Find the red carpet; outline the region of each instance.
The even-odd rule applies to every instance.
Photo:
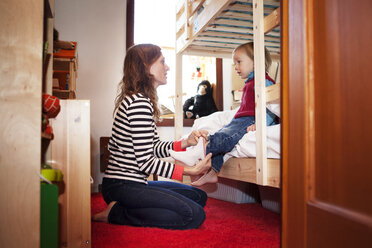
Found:
[[[280,215],[267,210],[263,208],[258,204],[238,204],[209,198],[205,207],[206,215],[206,220],[199,229],[179,231],[181,230],[167,230],[156,228],[144,228],[114,225],[109,224],[92,222],[92,248],[114,248],[118,247],[139,248],[145,247],[148,248],[210,248],[246,247],[269,248],[280,247]],[[102,211],[106,206],[100,194],[93,194],[91,199],[92,209],[92,214]]]

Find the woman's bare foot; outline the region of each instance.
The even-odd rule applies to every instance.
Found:
[[[206,173],[196,181],[192,182],[191,185],[194,186],[201,186],[208,183],[217,183],[218,181],[217,172],[212,169]]]
[[[104,211],[98,213],[93,215],[92,218],[93,221],[98,222],[103,222],[108,223],[108,216],[112,207],[113,207],[116,202],[117,201],[112,201],[114,202],[110,202]]]

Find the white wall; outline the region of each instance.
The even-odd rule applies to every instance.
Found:
[[[175,132],[174,127],[169,127],[159,126],[158,128],[157,126],[158,132],[158,134],[161,140],[166,141],[174,141],[175,139]],[[183,127],[183,131],[182,136],[183,137],[191,133],[192,129],[191,127]]]
[[[232,95],[232,73],[234,73],[236,72],[232,70],[232,63],[233,63],[232,59],[223,58],[223,106],[224,104],[223,109],[226,110],[230,110],[232,105],[233,100]]]
[[[109,136],[111,132],[112,120],[112,113],[117,90],[117,86],[122,77],[122,67],[125,54],[126,35],[126,0],[55,0],[55,27],[59,32],[60,40],[77,41],[78,59],[79,62],[77,84],[77,99],[89,99],[91,104],[91,172],[94,180],[93,191],[97,191],[103,175],[99,171],[99,138],[102,136]]]

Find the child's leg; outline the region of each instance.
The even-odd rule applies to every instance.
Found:
[[[199,139],[199,143],[195,146],[183,152],[176,152],[172,150],[169,151],[171,156],[175,159],[187,165],[192,166],[196,164],[199,160],[204,158],[206,154],[211,153],[213,154],[212,161],[212,166],[217,173],[218,173],[223,163],[223,155],[228,152],[232,150],[232,149],[246,133],[246,128],[254,123],[254,117],[242,117],[237,119],[233,119],[229,124],[214,134],[209,136],[209,140],[208,144],[204,144],[205,140],[202,138]]]
[[[215,170],[211,169],[207,172],[201,177],[197,180],[191,183],[192,186],[196,186],[198,187],[208,183],[216,183],[218,182],[218,178],[217,173]]]
[[[239,141],[246,133],[246,128],[254,123],[254,119],[253,115],[248,117],[243,117],[234,119],[227,125],[214,134],[209,136],[209,142],[206,150],[206,154],[211,153],[214,155],[219,154],[224,154],[230,152]]]
[[[201,177],[194,181],[192,183],[193,186],[201,186],[208,183],[217,183],[218,181],[218,173],[220,170],[223,164],[223,154],[219,154],[217,155],[212,157],[212,168],[206,173]]]
[[[204,158],[206,154],[205,151],[205,141],[203,137],[200,137],[197,145],[193,147],[191,147],[185,151],[178,152],[171,150],[169,150],[170,155],[176,160],[177,160],[189,166],[193,166],[200,160]]]
[[[206,153],[213,153],[212,162],[212,167],[210,171],[205,174],[197,180],[192,183],[193,186],[201,186],[207,183],[217,183],[218,179],[217,175],[223,165],[223,157],[225,153],[230,152],[233,148],[246,133],[246,128],[254,123],[254,117],[244,117],[235,119],[226,126],[214,134],[209,136],[209,142],[206,148]]]

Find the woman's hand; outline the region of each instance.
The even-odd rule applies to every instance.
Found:
[[[193,146],[197,145],[198,142],[200,137],[203,137],[206,141],[208,136],[208,131],[202,129],[200,130],[195,130],[190,134],[186,140],[182,140],[181,147],[182,145],[182,149],[185,149],[186,147]]]
[[[189,175],[191,176],[203,174],[208,171],[211,167],[211,160],[212,154],[210,153],[206,155],[206,157],[202,160],[200,160],[196,165],[191,167],[189,166],[184,166],[184,175]]]
[[[250,131],[256,131],[256,124],[253,124],[247,127],[247,133]]]

